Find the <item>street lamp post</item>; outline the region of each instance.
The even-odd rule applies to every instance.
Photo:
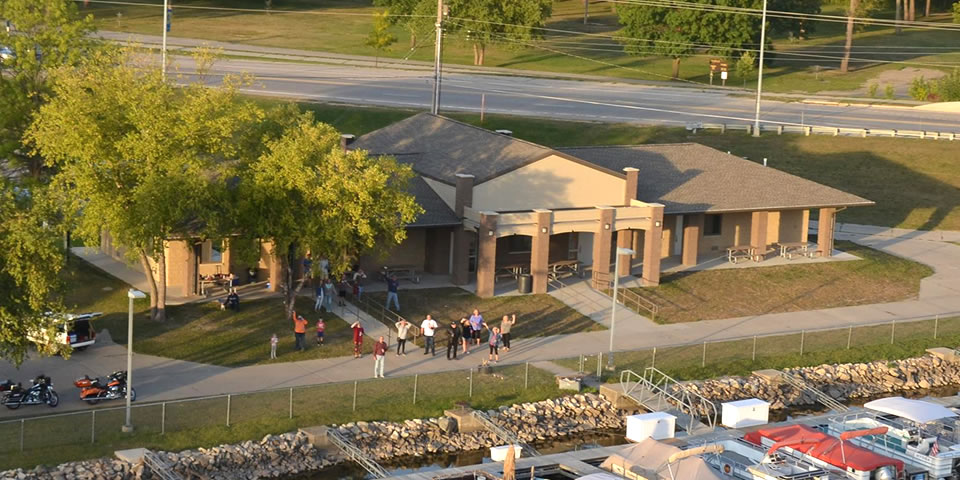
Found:
[[[617,306],[617,297],[619,285],[619,265],[621,256],[628,255],[633,255],[637,252],[629,248],[617,247],[614,268],[614,281],[612,299],[610,336],[609,345],[609,350],[607,362],[607,368],[611,371],[614,367],[613,355],[614,351],[615,318]]]
[[[767,13],[767,0],[764,0],[763,5],[761,24],[761,34],[759,58],[758,79],[755,112],[755,119],[753,131],[753,136],[757,137],[760,136],[760,115],[762,88],[762,81],[764,61],[765,43],[765,28]]]
[[[162,76],[165,81],[166,77],[167,57],[167,33],[170,25],[169,10],[169,0],[164,0],[163,11],[162,47]]]
[[[133,341],[133,318],[134,312],[133,308],[135,299],[142,299],[147,297],[143,292],[132,288],[128,290],[128,327],[127,350],[126,397],[126,412],[125,423],[122,427],[122,432],[127,433],[133,432],[134,428],[131,422],[131,395],[133,391],[132,371]]]

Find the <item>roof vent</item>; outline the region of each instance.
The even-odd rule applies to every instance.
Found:
[[[343,150],[347,150],[347,147],[353,143],[356,139],[355,135],[351,134],[341,134],[341,147]]]
[[[503,135],[512,137],[513,136],[513,132],[511,130],[503,129],[499,129],[494,131],[497,133]]]

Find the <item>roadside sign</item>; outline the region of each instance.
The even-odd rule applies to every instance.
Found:
[[[712,73],[720,70],[720,65],[722,64],[722,60],[720,59],[712,59],[709,61],[710,71]]]
[[[721,72],[721,79],[725,81],[728,77],[728,72],[725,70]]]

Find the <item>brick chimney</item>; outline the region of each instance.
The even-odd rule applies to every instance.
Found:
[[[628,207],[631,203],[631,200],[639,200],[638,195],[638,184],[639,172],[638,168],[628,167],[623,169],[626,175],[625,188],[625,196],[624,205]]]

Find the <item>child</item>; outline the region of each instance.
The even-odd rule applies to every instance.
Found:
[[[496,364],[499,360],[499,356],[498,352],[500,344],[502,339],[499,327],[494,327],[489,336],[489,351],[488,360]]]
[[[277,357],[276,353],[277,347],[279,340],[276,334],[274,333],[271,338],[270,341],[271,350],[270,351],[270,359],[276,359]]]
[[[353,330],[354,354],[354,358],[361,358],[362,354],[363,340],[365,331],[359,321],[355,321],[351,326],[352,331]]]
[[[317,346],[322,346],[324,342],[324,336],[325,324],[322,318],[320,318],[316,325]]]

